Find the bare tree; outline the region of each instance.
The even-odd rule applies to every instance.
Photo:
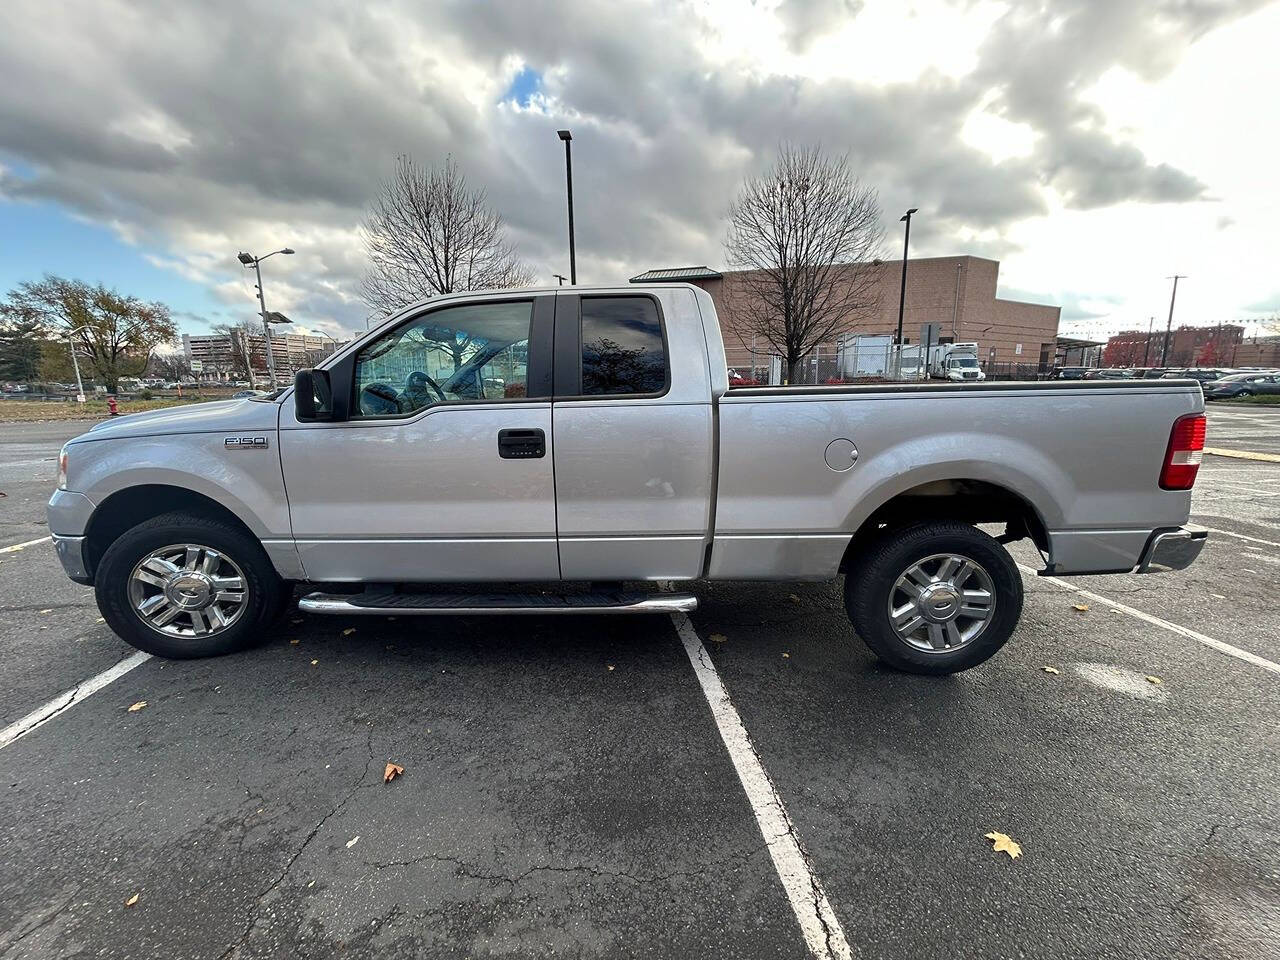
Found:
[[[877,194],[853,176],[846,157],[826,157],[816,148],[804,148],[783,144],[773,167],[762,175],[748,179],[729,209],[729,229],[725,244],[729,264],[743,270],[741,294],[731,306],[741,321],[736,325],[741,339],[756,335],[785,358],[789,383],[796,380],[802,360],[814,349],[879,306],[876,266],[883,236]]]
[[[361,284],[364,298],[378,316],[386,316],[414,301],[437,295],[470,290],[510,288],[531,285],[534,275],[506,239],[502,217],[489,206],[484,190],[471,188],[451,156],[439,167],[423,167],[408,157],[399,157],[394,175],[382,184],[361,229],[371,267]]]

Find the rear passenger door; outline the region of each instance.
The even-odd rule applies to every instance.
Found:
[[[555,394],[552,411],[559,554],[564,580],[681,579],[700,576],[709,539],[714,447],[706,348],[696,304],[690,291],[674,288],[670,297],[625,292],[592,294],[562,293],[557,296],[555,332]],[[669,313],[685,311],[674,324]]]

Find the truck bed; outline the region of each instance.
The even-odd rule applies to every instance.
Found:
[[[1138,381],[946,382],[734,388],[718,401],[719,459],[711,577],[766,577],[770,570],[790,569],[815,578],[829,577],[840,565],[852,531],[892,498],[944,495],[958,482],[996,487],[1017,496],[1034,510],[1048,541],[1047,571],[1058,573],[1113,572],[1133,568],[1153,531],[1187,522],[1191,492],[1162,490],[1158,481],[1172,425],[1179,416],[1203,411],[1202,391],[1195,380],[1142,380]],[[856,448],[856,463],[840,462],[838,457]],[[827,462],[828,447],[837,457],[835,468]]]

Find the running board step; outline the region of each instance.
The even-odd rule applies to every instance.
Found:
[[[469,594],[368,592],[357,594],[333,594],[314,592],[299,599],[299,609],[308,613],[350,615],[406,615],[639,614],[690,612],[697,608],[697,597],[687,593],[594,592],[575,594]]]

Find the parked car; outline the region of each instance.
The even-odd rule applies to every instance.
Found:
[[[266,396],[268,392],[254,389],[248,389],[239,391],[231,395],[231,399],[247,399]]]
[[[1272,394],[1280,394],[1280,375],[1265,373],[1241,373],[1230,375],[1202,384],[1206,399],[1221,399]]]
[[[731,389],[714,301],[699,287],[666,285],[552,289],[444,295],[408,307],[260,402],[198,404],[116,418],[65,444],[48,518],[58,554],[72,580],[92,585],[110,629],[140,649],[171,658],[227,654],[263,639],[301,581],[310,584],[299,605],[313,614],[610,614],[694,609],[698,598],[688,591],[623,590],[623,582],[711,580],[829,580],[840,574],[852,630],[887,664],[917,673],[950,673],[982,663],[1010,639],[1022,611],[1023,579],[1004,543],[1030,538],[1050,575],[1183,569],[1198,556],[1208,532],[1186,525],[1206,427],[1201,389],[1185,382],[943,382]],[[483,380],[499,373],[526,388],[518,400],[486,397]],[[590,583],[588,590],[556,591],[563,582]],[[978,525],[1002,524],[999,540]],[[488,582],[474,593],[456,585]]]
[[[1238,372],[1228,368],[1186,368],[1184,369],[1172,369],[1163,374],[1162,379],[1194,379],[1199,381],[1203,384]]]
[[[1133,379],[1133,373],[1131,369],[1117,368],[1094,368],[1087,371],[1085,375],[1085,379],[1090,380],[1102,379],[1103,380],[1110,380]]]
[[[1057,380],[1080,380],[1084,379],[1088,368],[1080,366],[1058,367],[1053,374],[1052,379]]]

